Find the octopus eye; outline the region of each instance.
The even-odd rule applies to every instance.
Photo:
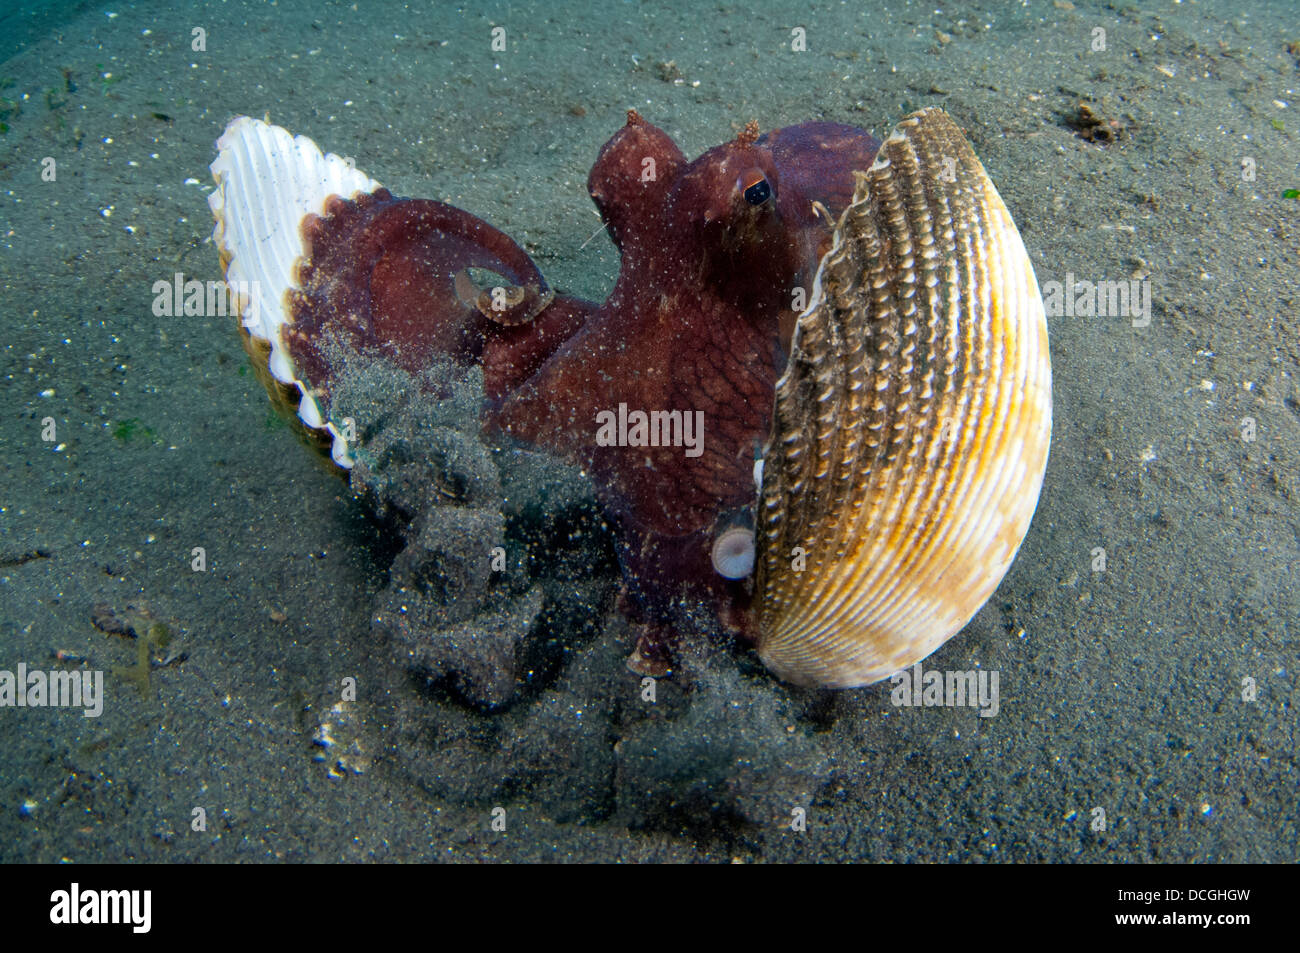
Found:
[[[772,195],[772,187],[764,175],[759,170],[752,170],[742,178],[738,184],[743,191],[743,195],[747,203],[756,207],[766,202]]]

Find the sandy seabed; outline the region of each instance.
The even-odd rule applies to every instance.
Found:
[[[774,5],[713,6],[682,18],[660,4],[362,5],[281,3],[82,5],[61,13],[4,15],[0,147],[0,370],[7,410],[0,423],[0,669],[85,667],[105,672],[105,711],[0,708],[0,859],[11,861],[505,860],[1296,861],[1296,711],[1300,290],[1297,250],[1300,33],[1289,4],[951,3],[820,5],[796,25]],[[394,548],[351,491],[298,446],[248,368],[232,318],[155,315],[155,282],[220,277],[206,201],[213,141],[234,114],[263,115],[344,155],[399,194],[435,197],[476,213],[519,240],[558,288],[600,300],[619,266],[583,187],[592,158],[633,106],[695,156],[755,118],[766,129],[816,118],[854,123],[883,136],[902,115],[939,104],[963,126],[1017,221],[1041,282],[1137,280],[1150,289],[1150,321],[1067,313],[1049,318],[1056,408],[1050,463],[1037,513],[1014,566],[991,601],[925,667],[999,672],[999,711],[892,705],[888,685],[833,694],[790,689],[743,651],[711,654],[691,679],[661,682],[653,707],[624,665],[629,633],[612,608],[617,575],[596,541],[555,557],[548,580],[550,639],[516,702],[490,714],[465,705],[453,686],[410,678],[370,625]],[[570,478],[529,460],[499,467],[517,502],[503,530],[548,546],[547,525],[598,526]],[[339,702],[343,679],[357,679],[357,701]],[[807,51],[791,51],[793,27],[806,27]],[[506,51],[490,48],[496,26],[506,28]]]

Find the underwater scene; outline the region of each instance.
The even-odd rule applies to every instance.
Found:
[[[1287,2],[819,2],[808,5],[640,2],[97,2],[0,5],[0,372],[7,411],[0,421],[0,860],[7,862],[576,862],[1295,863],[1300,833],[1296,674],[1300,667],[1300,25]]]

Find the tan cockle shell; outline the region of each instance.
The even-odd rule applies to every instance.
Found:
[[[799,317],[788,365],[778,384],[771,441],[764,454],[758,518],[759,655],[775,673],[795,683],[847,688],[879,681],[925,657],[964,626],[992,594],[1015,556],[1034,512],[1046,465],[1051,427],[1051,388],[1046,317],[1033,269],[1011,217],[967,140],[945,112],[928,108],[909,117],[884,142],[871,169],[859,174],[854,200],[835,227],[833,245],[820,264],[809,308]]]

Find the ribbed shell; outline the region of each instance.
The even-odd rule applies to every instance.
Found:
[[[759,656],[781,677],[802,684],[849,688],[878,681],[921,660],[963,627],[995,590],[1016,554],[1035,509],[1047,460],[1051,423],[1051,386],[1046,319],[1033,269],[1010,214],[961,131],[943,111],[928,108],[909,117],[885,140],[871,169],[859,174],[854,200],[837,224],[832,248],[820,265],[809,308],[798,320],[789,363],[777,386],[772,438],[764,457],[759,512],[757,590],[760,596]]]
[[[261,120],[240,116],[231,121],[217,143],[218,155],[210,168],[217,186],[208,199],[216,222],[213,239],[219,250],[227,282],[236,295],[246,347],[272,398],[297,415],[314,440],[343,468],[351,465],[349,447],[335,424],[324,419],[308,385],[299,378],[281,332],[292,321],[286,295],[298,286],[296,263],[305,254],[301,226],[307,214],[324,215],[326,199],[334,195],[350,198],[361,192],[374,192],[380,185],[335,154],[323,154],[313,141]]]

